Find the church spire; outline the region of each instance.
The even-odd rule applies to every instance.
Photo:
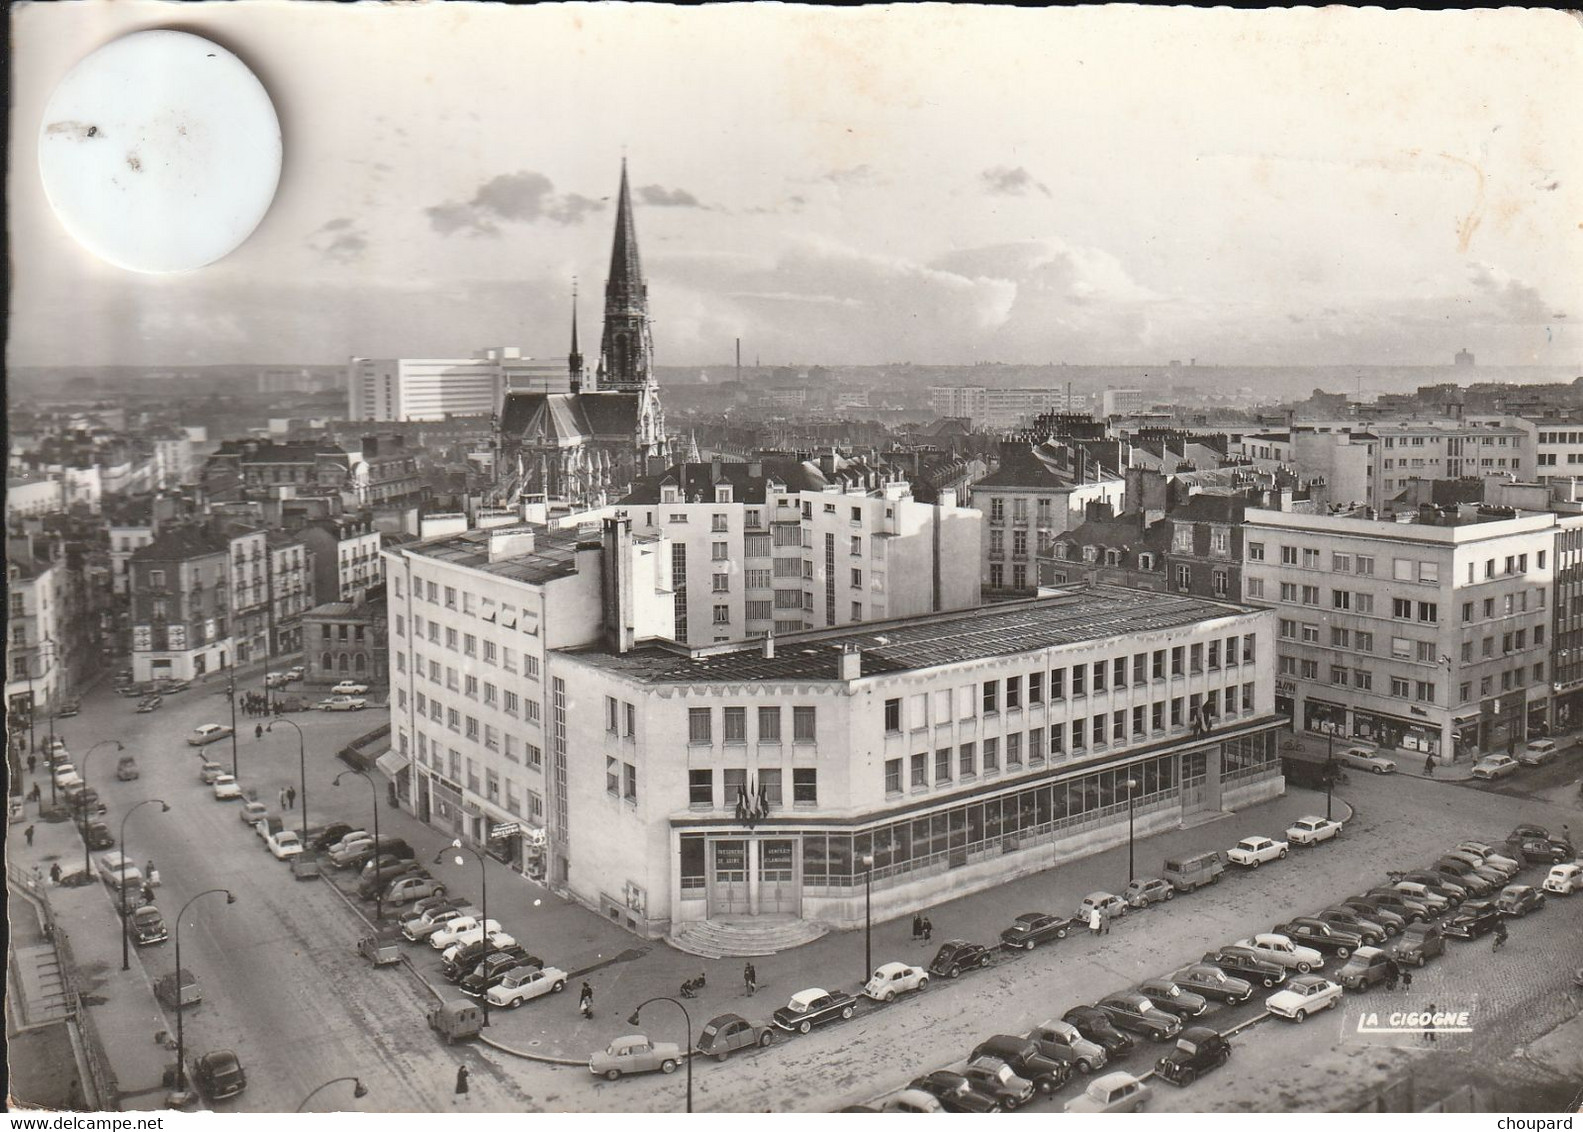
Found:
[[[644,389],[654,383],[652,368],[652,344],[647,305],[647,293],[639,257],[626,163],[623,159],[609,276],[606,283],[604,324],[597,375],[597,389],[632,392]]]
[[[572,292],[573,305],[571,327],[571,343],[568,358],[570,389],[573,393],[581,392],[583,373],[583,356],[580,349],[578,330],[578,298],[577,281],[574,276]]]

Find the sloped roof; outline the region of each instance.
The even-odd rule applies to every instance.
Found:
[[[164,530],[148,544],[134,551],[131,556],[131,561],[178,561],[228,553],[228,541],[202,527],[181,526]]]
[[[631,441],[638,430],[640,394],[624,392],[601,392],[574,394],[515,391],[506,393],[500,420],[500,430],[503,437],[517,439],[543,428],[545,439],[574,441],[579,439]]]
[[[631,491],[621,502],[626,505],[659,504],[664,486],[677,486],[684,502],[713,502],[717,483],[730,483],[734,503],[763,504],[767,498],[767,483],[772,479],[785,484],[790,491],[823,490],[827,481],[815,465],[788,459],[762,460],[761,475],[754,477],[748,463],[730,463],[688,462],[673,465],[660,475],[642,477],[636,480]]]

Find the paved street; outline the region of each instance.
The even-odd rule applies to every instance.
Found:
[[[227,886],[239,901],[208,896],[188,914],[182,961],[202,978],[205,1000],[186,1016],[188,1052],[230,1045],[247,1066],[252,1087],[233,1106],[254,1111],[290,1109],[321,1080],[359,1075],[372,1091],[360,1101],[325,1094],[323,1106],[395,1111],[449,1108],[457,1064],[473,1069],[471,1106],[495,1110],[646,1110],[681,1106],[682,1073],[603,1082],[582,1067],[541,1064],[477,1042],[448,1049],[422,1023],[433,996],[404,966],[371,971],[351,950],[365,926],[328,883],[294,881],[237,819],[237,804],[214,801],[183,738],[195,725],[226,718],[218,685],[174,696],[154,715],[135,716],[130,700],[99,693],[58,729],[78,754],[101,737],[119,736],[144,769],[135,783],[113,780],[114,750],[100,748],[88,776],[110,806],[112,829],[131,802],[156,795],[172,802],[170,815],[146,806],[129,823],[129,856],[157,859],[163,882],[157,901],[167,916],[204,888]],[[1357,891],[1387,868],[1427,863],[1438,849],[1466,836],[1499,837],[1521,817],[1558,825],[1579,817],[1579,810],[1515,796],[1510,788],[1355,774],[1338,796],[1357,808],[1342,838],[1121,921],[1101,940],[1081,934],[885,1007],[863,1004],[857,1018],[721,1064],[695,1065],[696,1106],[705,1110],[822,1110],[876,1097],[930,1068],[952,1064],[989,1033],[1020,1031],[1071,1006],[1196,959],[1206,950]],[[691,1009],[695,1026],[728,1009],[763,1017],[805,985],[853,988],[863,970],[862,936],[848,932],[757,963],[762,989],[754,1000],[741,994],[739,960],[707,961],[632,937],[490,862],[490,913],[536,952],[596,986],[598,1014],[590,1023],[577,1016],[574,991],[496,1015],[489,1040],[522,1053],[579,1060],[628,1027],[624,1017],[641,998],[674,992],[681,979],[705,969],[709,985]],[[1241,1038],[1233,1063],[1187,1091],[1158,1085],[1155,1108],[1248,1110],[1345,1107],[1413,1062],[1462,1054],[1381,1049],[1342,1039],[1339,1021],[1318,1017],[1301,1026],[1268,1020]],[[1564,989],[1578,958],[1582,897],[1515,924],[1509,950],[1492,963],[1487,944],[1454,944],[1450,958],[1425,970],[1418,987],[1448,999],[1467,990],[1479,995],[1481,1018],[1514,1046],[1556,1026],[1573,1007]],[[930,911],[937,935],[930,945],[911,942],[907,920],[875,926],[874,959],[925,963],[941,940],[956,934],[987,941],[1018,912],[1044,907],[1069,915],[1084,892],[1126,883],[1126,846]],[[146,982],[174,967],[173,944],[144,949],[123,976],[112,907],[102,885],[51,891],[95,997],[150,1002]],[[339,746],[383,722],[383,712],[297,715],[308,741],[310,822],[368,822],[371,795],[362,781],[331,789]],[[1149,875],[1165,854],[1226,845],[1248,833],[1275,833],[1300,814],[1324,811],[1324,796],[1296,790],[1254,810],[1139,842],[1137,872]],[[159,1067],[170,1057],[152,1039],[171,1023],[150,1006],[145,1013],[95,1014],[126,1019],[104,1033],[130,1108],[160,1106]],[[279,788],[297,777],[296,731],[285,725],[256,741],[249,721],[240,720],[242,781],[274,809]],[[39,826],[40,862],[80,868],[82,848],[70,826]],[[382,807],[381,822],[431,858],[446,840],[400,812]],[[645,1011],[641,1028],[661,1040],[682,1040],[679,1014],[662,1003]],[[477,899],[477,865],[470,857],[462,869],[445,860],[452,891]],[[415,972],[437,981],[437,961],[430,949],[408,946]],[[1146,1068],[1159,1051],[1151,1046],[1128,1062]],[[1574,753],[1550,775],[1578,774]],[[205,749],[228,766],[228,742]],[[1233,1022],[1259,1012],[1251,1005],[1223,1017]]]

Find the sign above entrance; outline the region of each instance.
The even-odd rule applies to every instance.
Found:
[[[515,835],[520,832],[520,823],[502,823],[491,826],[490,840],[495,840]]]

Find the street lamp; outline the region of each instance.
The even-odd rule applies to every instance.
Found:
[[[866,982],[873,969],[871,945],[871,931],[872,919],[871,914],[872,872],[875,859],[871,853],[860,858],[864,869],[865,893],[865,966],[862,981]]]
[[[1332,816],[1332,801],[1333,789],[1336,773],[1333,748],[1333,734],[1327,731],[1327,757],[1325,767],[1326,799],[1326,811],[1325,815],[1327,822]]]
[[[120,910],[122,933],[122,971],[129,970],[129,948],[127,927],[126,886],[123,882],[120,886]],[[141,806],[157,802],[162,806],[162,812],[169,813],[170,807],[163,799],[151,798],[136,803],[128,809],[121,822],[120,843],[124,856],[127,819]]]
[[[90,757],[99,747],[113,744],[117,750],[124,750],[122,743],[117,740],[105,740],[94,744],[85,753],[82,760],[83,765],[80,774],[82,789],[79,795],[80,803],[80,826],[84,847],[84,876],[91,874],[90,849],[87,827],[88,823],[88,765]]]
[[[627,1020],[629,1025],[638,1026],[642,1008],[654,1002],[665,1001],[679,1008],[684,1016],[686,1028],[686,1045],[683,1052],[686,1062],[687,1086],[686,1112],[690,1114],[693,1110],[693,1097],[692,1064],[693,1056],[690,1015],[684,1005],[676,999],[666,996],[659,996],[642,1002],[632,1013]]]
[[[1137,780],[1129,778],[1125,783],[1128,793],[1129,865],[1128,880],[1129,886],[1134,879],[1135,872],[1134,863],[1134,795],[1138,784]]]
[[[302,806],[302,827],[301,838],[305,851],[307,846],[308,814],[308,789],[306,779],[305,744],[304,734],[300,726],[290,719],[275,718],[265,728],[268,732],[278,723],[288,724],[296,730],[299,737],[299,753]]]
[[[204,896],[217,893],[224,893],[227,904],[235,904],[236,897],[229,890],[222,888],[212,888],[199,893],[186,902],[176,916],[175,941],[175,1008],[177,1027],[177,1059],[176,1091],[182,1093],[186,1092],[186,1076],[182,992],[183,980],[181,960],[180,934],[183,918],[188,908],[196,901]]]
[[[230,706],[231,726],[231,734],[230,738],[233,758],[232,775],[239,779],[238,762],[238,744],[236,724],[235,678],[233,670],[228,676],[228,697]]]
[[[378,790],[371,775],[360,769],[352,769],[340,772],[332,781],[332,786],[339,787],[341,779],[348,774],[357,774],[367,781],[373,795],[373,828],[375,844],[374,860],[375,866],[376,915],[376,923],[383,920],[382,911],[383,894],[380,859],[382,855],[379,827],[379,806]]]
[[[350,1081],[354,1083],[353,1096],[359,1099],[364,1097],[370,1092],[358,1077],[344,1076],[335,1078],[325,1082],[314,1089],[300,1102],[295,1111],[300,1112],[304,1111],[309,1100],[326,1088],[337,1083]]]
[[[472,847],[466,845],[458,838],[454,840],[451,849],[468,851],[476,857],[480,865],[481,887],[481,930],[480,939],[487,941],[489,933],[488,925],[489,921],[487,902],[487,872],[484,855]],[[489,1025],[489,1000],[486,993],[481,999],[481,1006],[483,1014],[483,1025]],[[433,863],[440,864],[447,851],[443,849],[435,855]],[[455,859],[458,865],[464,864],[463,859],[459,855]],[[376,840],[376,858],[378,854],[378,846]]]

